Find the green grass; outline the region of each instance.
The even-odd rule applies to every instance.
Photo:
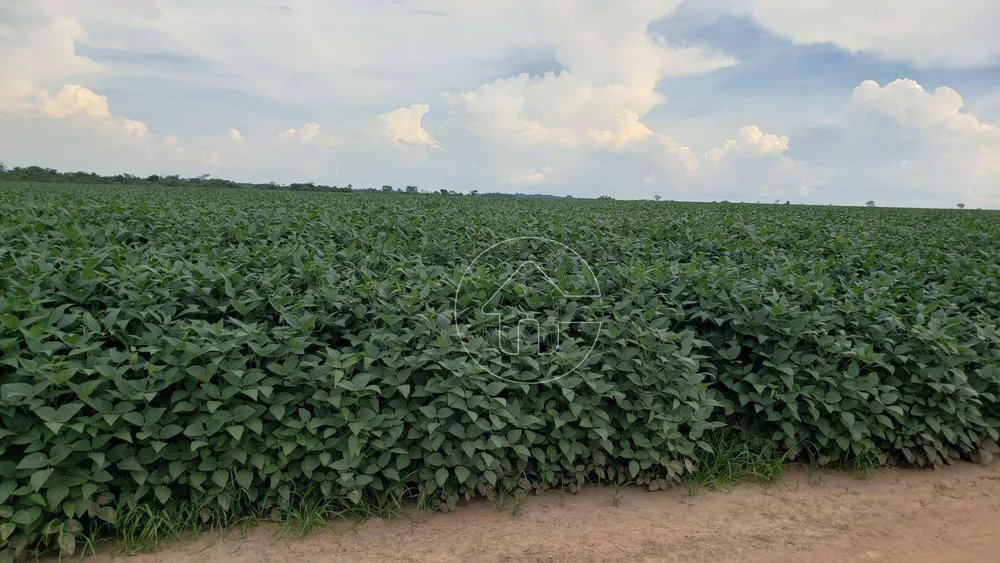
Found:
[[[363,498],[356,504],[339,503],[324,498],[312,490],[294,497],[287,507],[264,510],[257,503],[245,502],[234,505],[229,512],[191,503],[172,504],[168,507],[140,504],[119,508],[120,517],[113,525],[106,524],[89,532],[84,546],[87,552],[93,553],[100,543],[99,538],[110,537],[115,543],[113,551],[127,555],[158,550],[164,542],[189,539],[204,533],[215,534],[237,530],[245,536],[253,527],[265,524],[276,524],[275,534],[279,537],[303,537],[319,529],[329,527],[338,522],[354,524],[373,518],[412,518],[408,509],[427,510],[419,497],[405,499],[397,495],[387,494],[371,498]]]
[[[859,455],[854,456],[850,463],[850,467],[859,478],[866,479],[871,477],[875,470],[885,464],[885,456],[881,453],[869,450],[865,450]]]
[[[611,506],[618,507],[622,505],[624,501],[623,496],[623,486],[620,484],[616,484],[612,487],[611,496]]]
[[[826,470],[820,465],[812,463],[806,463],[805,467],[807,482],[809,485],[816,487],[822,486],[825,482],[825,478]]]
[[[525,503],[528,497],[528,492],[515,488],[500,488],[493,493],[493,498],[492,503],[494,512],[498,514],[507,513],[514,517],[518,517],[522,514]]]
[[[712,452],[699,451],[697,462],[697,471],[686,475],[681,482],[688,495],[694,495],[699,489],[724,490],[744,482],[751,481],[770,484],[780,481],[787,466],[786,454],[777,448],[774,442],[750,433],[729,431],[718,432],[707,438],[706,442],[712,447]]]

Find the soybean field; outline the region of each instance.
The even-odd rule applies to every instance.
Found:
[[[293,518],[311,509],[331,514],[379,515],[407,503],[448,511],[471,499],[606,483],[663,489],[720,478],[721,458],[740,450],[757,478],[788,462],[864,469],[887,465],[924,467],[994,457],[1000,432],[1000,213],[984,211],[558,199],[0,183],[0,560],[12,560],[42,549],[77,555],[102,538],[133,539],[158,528],[228,526],[247,518]],[[505,243],[504,260],[485,259]],[[536,341],[524,347],[525,326]]]

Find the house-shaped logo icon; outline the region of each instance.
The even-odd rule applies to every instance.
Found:
[[[483,370],[501,379],[521,383],[541,383],[557,379],[577,369],[591,356],[600,333],[604,317],[601,311],[602,294],[592,268],[579,254],[558,242],[538,237],[520,237],[495,244],[475,258],[466,270],[457,286],[455,302],[455,322],[457,334],[470,358]]]
[[[514,271],[481,307],[483,317],[494,319],[495,332],[492,340],[504,354],[514,355],[524,353],[532,353],[542,356],[557,353],[564,336],[583,325],[588,325],[599,330],[602,321],[581,319],[565,320],[563,305],[586,303],[601,299],[600,293],[567,293],[535,260],[527,260],[520,264]],[[520,298],[520,303],[511,303],[511,293]],[[540,297],[532,304],[529,297]]]

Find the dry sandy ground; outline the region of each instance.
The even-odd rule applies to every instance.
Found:
[[[418,524],[405,518],[370,521],[354,527],[343,526],[314,533],[303,539],[275,537],[275,529],[264,526],[244,535],[237,532],[164,546],[160,552],[123,558],[99,555],[91,561],[234,563],[239,562],[446,562],[688,562],[819,561],[1000,562],[1000,462],[986,467],[964,464],[933,471],[887,469],[864,481],[846,474],[825,474],[818,479],[803,472],[789,472],[783,484],[766,487],[752,483],[727,492],[701,491],[691,498],[681,490],[654,493],[630,488],[622,492],[620,505],[613,506],[611,489],[591,487],[576,495],[549,494],[527,499],[519,516],[496,513],[488,503],[475,503],[448,514],[428,514]]]

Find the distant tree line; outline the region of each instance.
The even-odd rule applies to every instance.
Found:
[[[479,197],[512,198],[548,199],[559,199],[563,197],[547,194],[532,194],[516,193],[486,192],[488,193],[469,194],[472,195],[476,195]],[[572,199],[572,196],[566,196],[564,197]]]
[[[410,194],[425,194],[459,196],[464,194],[451,190],[422,191],[415,185],[407,185],[404,190],[385,184],[379,188],[358,188],[350,184],[341,186],[307,183],[278,184],[274,182],[266,183],[250,183],[214,178],[210,178],[207,174],[196,177],[184,178],[177,175],[151,175],[144,177],[131,174],[119,174],[111,176],[102,175],[91,172],[61,172],[54,169],[35,166],[8,168],[0,161],[0,181],[116,185],[139,185],[175,187],[238,188],[333,192],[372,192]],[[559,196],[539,194],[480,193],[474,189],[467,195],[477,197],[522,198],[555,198]]]
[[[0,162],[0,181],[90,184],[112,185],[116,184],[181,187],[283,189],[287,190],[344,192],[359,191],[380,191],[373,188],[365,189],[356,189],[349,185],[344,187],[332,186],[310,183],[294,183],[285,185],[274,183],[247,183],[215,178],[211,178],[207,175],[185,178],[178,175],[151,175],[144,177],[131,174],[102,175],[91,172],[60,172],[54,169],[35,166],[7,168]]]

